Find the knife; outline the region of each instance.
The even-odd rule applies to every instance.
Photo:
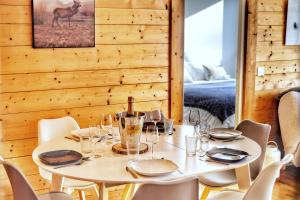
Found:
[[[140,177],[132,170],[127,166],[126,167],[126,171],[130,173],[133,177],[134,178],[136,179]]]

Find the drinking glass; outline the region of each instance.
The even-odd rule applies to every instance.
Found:
[[[104,136],[105,135],[101,135],[101,133],[100,126],[98,126],[95,124],[90,124],[89,127],[89,135],[92,147],[92,157],[96,158],[97,157],[102,155],[98,155],[97,152],[96,145],[97,143],[102,141]]]
[[[154,125],[149,125],[148,127],[147,125],[146,136],[146,141],[150,143],[151,143],[151,158],[154,159],[154,144],[158,143],[159,139],[158,128]]]
[[[185,136],[186,148],[186,154],[188,157],[195,156],[196,154],[197,146],[198,136],[192,135],[194,136],[187,136],[189,135]]]
[[[134,161],[139,159],[140,140],[140,134],[136,134],[132,135],[127,135],[126,138],[126,145],[127,153],[129,161]]]
[[[89,135],[90,134],[86,134],[82,133],[81,135],[80,133],[80,137],[81,153],[84,155],[89,155],[92,151],[92,144],[91,139]]]
[[[164,121],[164,133],[168,134],[172,134],[173,132],[174,119],[169,119],[165,118]]]
[[[208,134],[201,134],[199,137],[199,145],[200,143],[199,154],[200,158],[202,158],[206,155],[207,151],[209,148],[209,138]]]

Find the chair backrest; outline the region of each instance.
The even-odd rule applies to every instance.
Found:
[[[290,162],[293,158],[292,154],[288,154],[280,161],[272,163],[263,170],[261,172],[255,180],[245,195],[243,199],[244,200],[272,200],[272,193],[276,178],[279,171],[282,166],[285,165]]]
[[[198,179],[194,178],[189,178],[191,179],[184,179],[176,181],[160,183],[150,184],[145,184],[139,187],[133,198],[133,200],[151,200],[155,199],[157,200],[161,199],[166,200],[181,200],[185,199],[192,200],[198,200],[199,196],[198,198],[199,186]]]
[[[257,160],[250,164],[251,176],[254,180],[256,178],[259,173],[262,169],[265,156],[266,148],[269,136],[271,130],[271,126],[267,124],[263,124],[254,122],[249,120],[244,120],[237,126],[236,130],[243,132],[243,135],[253,140],[259,144],[261,148],[261,154]]]
[[[69,133],[70,131],[80,129],[79,125],[77,123],[74,118],[70,117],[71,116],[67,116],[65,117],[53,119],[43,119],[39,120],[38,125],[38,140],[39,144],[46,142],[59,135]]]
[[[38,200],[38,198],[34,191],[24,176],[17,168],[10,164],[5,161],[4,160],[4,159],[0,157],[0,164],[2,164],[3,165],[5,169],[9,179],[12,187],[14,200]]]

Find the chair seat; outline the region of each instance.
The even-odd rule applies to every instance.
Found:
[[[209,173],[199,176],[199,182],[207,186],[216,187],[224,187],[238,183],[237,182],[235,172],[234,170],[228,170],[226,171],[210,173]]]
[[[241,192],[237,191],[225,191],[221,192],[217,192],[219,193],[212,195],[211,194],[207,200],[242,200],[245,194]]]
[[[62,192],[49,192],[51,193],[46,193],[39,196],[39,200],[72,200],[74,199],[70,196]]]
[[[76,189],[83,189],[91,187],[95,185],[95,183],[86,181],[77,180],[75,179],[65,178],[63,183],[63,187],[71,188]],[[52,173],[49,172],[43,169],[39,168],[40,175],[45,179],[51,182],[52,180]]]

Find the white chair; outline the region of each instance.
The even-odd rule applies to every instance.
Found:
[[[241,192],[237,191],[228,191],[218,192],[218,194],[213,195],[207,200],[272,200],[272,193],[276,178],[282,166],[292,161],[293,157],[291,154],[288,154],[280,161],[272,163],[263,170],[260,173],[246,193]]]
[[[245,136],[257,142],[260,146],[262,150],[260,156],[257,160],[250,164],[251,178],[254,180],[262,169],[266,148],[271,128],[270,125],[258,123],[248,120],[244,120],[237,126],[236,130],[243,132],[243,136]],[[226,186],[233,185],[237,183],[236,175],[234,169],[225,171],[209,173],[199,176],[199,182],[206,187],[205,188],[202,194],[200,199],[205,200],[209,194],[210,190],[219,190]]]
[[[199,192],[199,188],[198,179],[196,178],[191,178],[189,179],[182,179],[173,181],[169,181],[152,184],[145,184],[139,187],[133,198],[133,200],[197,200],[198,198]]]
[[[43,194],[39,196],[36,194],[24,176],[17,168],[12,165],[8,163],[1,157],[0,158],[0,163],[4,166],[12,187],[14,200],[72,200],[72,197],[62,192],[52,192]]]
[[[38,125],[38,140],[39,144],[41,144],[50,140],[53,138],[58,136],[64,134],[70,133],[72,130],[76,130],[81,129],[75,120],[75,119],[69,116],[64,117],[55,119],[43,119],[39,120]],[[80,199],[85,199],[85,195],[83,190],[87,189],[91,189],[92,194],[94,198],[98,198],[99,194],[95,183],[84,181],[77,180],[73,179],[65,178],[63,184],[63,188],[67,190],[65,191],[70,194],[73,190],[79,191],[78,192]],[[45,179],[51,182],[52,178],[52,174],[49,172],[41,168],[39,168],[40,175]]]

